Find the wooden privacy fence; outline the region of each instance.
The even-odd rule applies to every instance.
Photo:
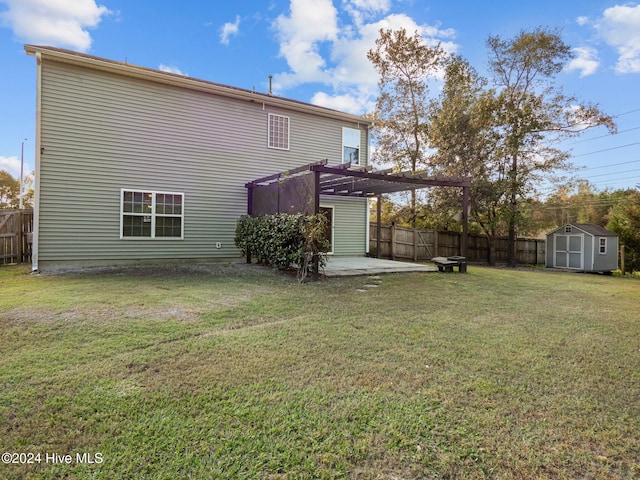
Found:
[[[33,209],[16,211],[4,210],[0,210],[0,265],[18,263],[31,263],[31,254],[33,223]]]
[[[380,225],[380,258],[407,259],[415,261],[428,260],[436,256],[444,257],[461,255],[461,233],[445,231],[426,230],[414,229],[392,225]],[[541,265],[545,264],[545,239],[527,239],[521,238],[517,240],[516,251],[517,262],[522,264]],[[468,234],[466,256],[468,260],[484,262],[488,261],[488,244],[485,236]],[[495,238],[494,243],[496,262],[507,262],[508,238]],[[370,251],[372,255],[376,255],[377,239],[377,223],[370,223]]]

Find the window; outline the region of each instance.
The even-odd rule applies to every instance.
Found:
[[[183,239],[183,222],[184,216],[183,203],[184,195],[180,193],[174,193],[122,189],[121,194],[121,238],[162,238]]]
[[[599,238],[599,253],[603,255],[606,254],[607,248],[607,238],[605,237],[603,238]]]
[[[289,117],[272,114],[268,114],[268,147],[271,148],[287,150],[289,149],[289,131],[290,121]]]
[[[343,159],[342,157],[342,163],[350,163],[353,165],[359,165],[360,135],[360,130],[344,127],[342,131]]]
[[[565,226],[565,233],[572,233],[572,227],[570,226]]]

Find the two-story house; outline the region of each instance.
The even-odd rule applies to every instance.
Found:
[[[33,270],[56,266],[114,264],[160,259],[193,259],[238,257],[233,240],[237,219],[247,212],[247,181],[326,159],[331,167],[347,162],[365,167],[368,157],[369,119],[306,103],[51,47],[27,45],[25,51],[36,58],[37,81],[36,104],[36,170],[33,245]],[[320,204],[333,220],[333,255],[363,256],[367,252],[368,208],[367,199],[321,195]]]

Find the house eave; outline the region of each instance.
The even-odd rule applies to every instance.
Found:
[[[48,59],[64,63],[86,67],[136,78],[222,96],[255,103],[337,119],[367,127],[373,124],[372,120],[360,116],[299,101],[221,84],[199,79],[130,64],[126,62],[121,62],[48,46],[24,45],[27,55],[34,56],[39,53],[44,60]]]

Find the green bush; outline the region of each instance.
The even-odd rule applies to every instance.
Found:
[[[293,267],[297,267],[299,280],[304,280],[310,271],[313,271],[313,259],[316,254],[319,259],[319,267],[324,267],[326,260],[325,252],[329,249],[330,245],[327,239],[328,219],[322,214],[307,216],[300,214],[281,214],[265,215],[257,217],[243,216],[238,221],[235,234],[235,244],[241,251],[244,256],[251,255],[260,263],[269,265],[280,270],[287,270]]]

